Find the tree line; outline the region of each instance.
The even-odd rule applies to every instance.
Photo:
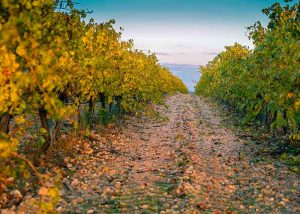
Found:
[[[269,17],[269,24],[265,27],[259,22],[248,28],[249,32],[249,38],[254,42],[254,48],[253,50],[236,43],[234,45],[225,47],[225,51],[222,52],[206,65],[200,68],[202,76],[195,89],[197,94],[213,97],[224,102],[233,107],[243,115],[244,121],[246,123],[257,121],[270,127],[274,130],[278,130],[284,135],[288,135],[292,141],[296,141],[300,140],[300,74],[300,8],[299,3],[290,3],[285,6],[276,3],[262,11]]]
[[[95,116],[95,102],[101,102],[101,107],[111,109],[115,104],[116,114],[123,112],[133,112],[145,104],[152,103],[159,103],[166,94],[177,92],[187,92],[187,89],[180,79],[172,74],[169,70],[159,65],[155,54],[146,54],[135,48],[132,40],[126,41],[122,40],[122,34],[114,29],[114,20],[103,23],[97,23],[92,19],[85,23],[86,11],[75,9],[72,1],[44,0],[40,1],[30,0],[2,0],[0,10],[0,104],[0,128],[2,140],[10,141],[12,137],[9,133],[9,122],[14,118],[19,125],[25,123],[27,114],[38,113],[42,127],[42,133],[45,133],[43,146],[45,150],[50,146],[51,125],[62,119],[69,119],[71,115],[80,115],[79,106],[83,103],[88,103],[91,122]]]

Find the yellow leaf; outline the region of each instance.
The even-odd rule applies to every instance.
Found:
[[[26,121],[25,120],[23,116],[17,116],[15,119],[16,123],[18,124],[22,124]]]
[[[14,90],[11,94],[11,101],[14,103],[18,101],[18,95]]]
[[[40,130],[41,134],[46,134],[47,132],[48,131],[44,128],[41,128]]]
[[[300,110],[300,100],[296,101],[298,102],[295,102],[294,106],[296,110]]]
[[[26,4],[26,9],[31,9],[32,7],[31,8],[31,3],[27,1]]]
[[[32,4],[32,6],[36,6],[34,7],[39,6],[39,2],[37,1],[33,1]]]
[[[16,53],[21,56],[24,56],[26,53],[26,51],[24,47],[22,46],[18,46],[16,50]]]

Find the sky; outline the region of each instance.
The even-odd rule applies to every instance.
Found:
[[[190,90],[193,90],[194,82],[199,79],[198,66],[206,64],[216,56],[227,45],[231,45],[237,42],[251,48],[252,44],[246,36],[246,27],[250,26],[259,20],[263,23],[267,23],[267,17],[260,11],[273,3],[279,1],[273,0],[74,0],[76,7],[94,11],[87,18],[93,17],[96,22],[104,22],[112,19],[116,19],[116,30],[120,27],[124,27],[123,39],[134,39],[135,47],[146,52],[149,50],[157,55],[160,63],[171,69],[175,74],[184,79]]]

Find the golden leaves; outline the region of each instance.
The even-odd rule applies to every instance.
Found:
[[[300,100],[297,100],[294,104],[294,106],[295,110],[299,111],[300,109]]]
[[[15,153],[16,148],[18,144],[18,140],[14,138],[7,139],[1,138],[0,139],[0,157],[6,159],[4,158],[8,158],[14,151]]]
[[[299,133],[299,126],[296,124],[300,121],[298,112],[300,107],[298,102],[299,92],[297,85],[299,82],[299,55],[299,48],[297,35],[293,31],[295,30],[296,20],[289,20],[286,18],[295,13],[297,7],[293,6],[286,10],[277,10],[273,13],[283,18],[275,25],[273,25],[275,21],[270,18],[272,28],[254,27],[251,32],[255,47],[251,50],[236,43],[234,45],[226,47],[226,51],[222,52],[205,66],[200,68],[202,76],[196,87],[196,93],[217,98],[231,105],[245,115],[244,122],[248,122],[258,120],[275,129],[280,128],[284,128],[288,134]],[[285,11],[284,14],[280,11]]]
[[[40,5],[39,1],[36,0],[32,2],[32,6],[36,7]]]
[[[24,46],[19,45],[16,50],[16,53],[20,56],[25,56],[26,54],[26,50]]]
[[[114,102],[114,96],[122,96],[122,104],[128,111],[133,111],[140,107],[140,103],[158,102],[162,100],[165,94],[177,91],[188,91],[183,83],[168,70],[158,64],[155,55],[147,54],[134,49],[133,41],[121,41],[121,34],[114,29],[111,22],[99,24],[93,23],[86,24],[80,21],[81,15],[73,11],[72,16],[58,13],[51,7],[44,7],[50,5],[55,6],[52,0],[34,1],[18,1],[13,4],[7,1],[2,2],[4,7],[13,8],[18,8],[18,10],[9,10],[8,20],[0,26],[0,102],[4,104],[0,106],[0,113],[8,112],[12,115],[29,112],[41,107],[45,108],[49,117],[57,119],[63,118],[73,113],[78,105],[91,97],[96,97],[103,92],[110,102]],[[77,101],[69,105],[59,99],[62,92],[72,99]],[[16,123],[23,123],[22,117]],[[0,14],[0,20],[4,19]]]

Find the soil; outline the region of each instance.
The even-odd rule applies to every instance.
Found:
[[[228,120],[220,108],[212,105],[205,99],[192,94],[177,94],[167,98],[164,106],[158,106],[154,108],[159,114],[155,118],[141,117],[126,117],[121,127],[109,129],[102,133],[92,132],[89,138],[78,141],[74,147],[78,154],[73,157],[64,158],[65,169],[60,192],[61,197],[56,210],[60,213],[299,213],[299,175],[288,170],[287,166],[271,157],[258,157],[255,152],[256,146],[251,144],[251,139],[238,133],[228,124]]]

